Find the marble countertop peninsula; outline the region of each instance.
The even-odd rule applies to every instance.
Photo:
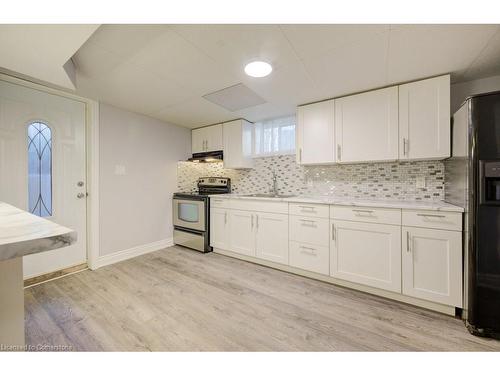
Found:
[[[214,198],[231,199],[262,200],[279,201],[283,202],[296,203],[325,204],[335,205],[356,206],[371,207],[388,208],[411,209],[440,211],[457,212],[463,212],[464,208],[442,201],[421,201],[399,200],[369,199],[352,199],[347,197],[343,198],[330,196],[310,196],[274,197],[257,197],[246,194],[218,194],[210,196]]]
[[[0,261],[6,260],[55,249],[70,245],[76,241],[77,235],[75,231],[45,219],[29,213],[6,203],[0,201]]]

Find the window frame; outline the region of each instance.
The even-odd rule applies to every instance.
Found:
[[[285,155],[296,155],[297,126],[297,120],[295,115],[290,115],[288,116],[282,116],[266,120],[255,122],[253,128],[252,133],[253,137],[252,148],[252,158],[259,158],[276,156]],[[293,145],[293,149],[284,150],[280,150],[273,152],[257,153],[257,127],[261,124],[271,123],[275,121],[285,120],[290,119],[293,123],[294,140]],[[286,127],[291,125],[290,123],[276,126],[272,126],[271,129],[279,128],[278,129]],[[259,137],[260,141],[264,139],[263,135],[262,137]],[[274,138],[273,136],[271,142]],[[262,145],[260,147],[262,150]]]

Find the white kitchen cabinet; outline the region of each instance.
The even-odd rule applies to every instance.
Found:
[[[401,227],[393,225],[335,220],[331,220],[332,228],[330,266],[330,275],[336,278],[395,292],[401,292]]]
[[[390,87],[341,98],[335,100],[335,123],[336,161],[341,163],[384,161],[398,160],[398,87]]]
[[[223,126],[223,136],[224,168],[235,169],[248,169],[253,167],[252,151],[253,133],[253,124],[245,120],[241,119],[222,124]]]
[[[210,246],[222,249],[229,249],[229,210],[225,209],[217,208],[212,207],[210,211]]]
[[[289,238],[288,229],[288,214],[263,213],[259,212],[255,214],[256,218],[255,224],[256,232],[256,256],[259,258],[282,264],[289,264],[288,245]]]
[[[443,159],[450,156],[451,135],[450,112],[450,75],[437,77],[410,83],[399,86],[399,159],[405,160]]]
[[[234,210],[229,210],[229,250],[238,253],[249,256],[256,256],[255,246],[256,242],[255,227],[255,213],[246,211]]]
[[[223,150],[223,129],[222,124],[214,125],[192,130],[192,153],[206,152]]]
[[[334,99],[322,102],[297,107],[296,143],[297,163],[302,165],[321,164],[331,163],[335,162],[334,139],[334,110],[335,112]]]
[[[403,294],[451,306],[462,307],[462,232],[425,228],[403,227],[402,232],[403,253],[402,258],[403,280]]]

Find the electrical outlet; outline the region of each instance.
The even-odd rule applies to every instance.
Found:
[[[418,176],[416,179],[416,188],[425,188],[426,186],[426,177],[424,176]]]

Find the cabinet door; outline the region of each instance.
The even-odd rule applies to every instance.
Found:
[[[403,227],[402,233],[403,253],[402,257],[403,277],[403,294],[451,306],[462,307],[462,232],[421,228]]]
[[[210,208],[210,246],[217,248],[229,250],[229,227],[228,222],[229,218],[229,214],[228,210],[224,209],[216,208]]]
[[[205,150],[205,129],[203,128],[199,128],[201,129],[196,129],[192,130],[192,153],[197,153],[206,151]]]
[[[288,252],[288,243],[289,239],[288,230],[288,214],[260,213],[260,212],[256,214],[256,253],[257,257],[263,259],[283,264],[288,264],[289,259]]]
[[[335,100],[335,137],[337,145],[337,162],[356,162],[398,160],[398,87],[391,87],[346,97]]]
[[[221,124],[210,126],[205,128],[206,134],[206,151],[216,151],[223,150],[223,128]]]
[[[401,292],[401,227],[393,225],[355,222],[332,220],[332,227],[331,259],[330,272],[333,277],[349,281],[395,292]]]
[[[415,159],[443,159],[450,156],[451,131],[450,116],[450,76],[446,75],[399,86],[399,135],[400,139],[399,158],[404,160]]]
[[[224,168],[235,169],[245,169],[253,167],[252,150],[252,124],[244,120],[236,120],[223,124],[223,139],[224,161]]]
[[[318,164],[331,163],[335,162],[334,143],[334,100],[327,101],[298,107],[297,112],[297,163],[306,165],[309,164]]]
[[[251,212],[236,210],[229,210],[229,250],[241,254],[251,256],[255,256],[255,214]]]

